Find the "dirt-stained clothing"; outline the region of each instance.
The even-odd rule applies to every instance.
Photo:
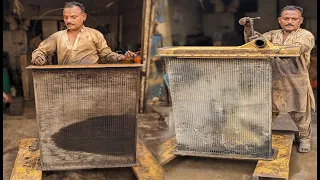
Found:
[[[288,112],[294,122],[298,128],[299,132],[299,141],[302,142],[300,141],[310,142],[311,138],[311,110],[310,103],[308,103],[307,106],[306,112],[294,112],[296,111]],[[273,121],[279,114],[279,112],[274,112],[272,113]]]
[[[264,33],[263,36],[265,37],[275,45],[284,46],[301,46],[302,53],[301,53],[300,57],[294,58],[273,58],[272,62],[273,70],[273,112],[289,112],[293,111],[300,112],[306,112],[307,107],[307,103],[311,103],[311,109],[314,110],[315,108],[315,104],[314,97],[309,77],[308,69],[310,64],[310,55],[311,51],[315,44],[314,35],[313,37],[312,33],[304,29],[300,28],[288,35],[287,39],[283,43],[283,30],[274,30]],[[250,36],[250,34],[245,34],[246,37]],[[310,102],[308,102],[308,97]]]
[[[114,52],[108,47],[107,43],[102,34],[98,31],[94,29],[87,27],[83,26],[80,32],[77,36],[75,40],[73,45],[69,42],[68,37],[67,30],[59,31],[53,34],[42,42],[37,49],[33,51],[32,56],[32,64],[36,57],[40,57],[44,60],[47,60],[49,55],[50,56],[57,52],[58,62],[59,65],[68,64],[101,64],[111,62],[117,62],[120,55]]]
[[[269,31],[263,34],[263,36],[275,45],[282,46],[301,46],[301,53],[300,57],[292,58],[281,58],[277,57],[272,59],[273,79],[272,85],[273,97],[272,96],[273,104],[272,110],[274,114],[278,114],[280,112],[288,112],[291,116],[298,127],[300,134],[300,140],[310,140],[311,136],[311,130],[310,126],[311,118],[311,110],[315,110],[315,101],[309,77],[308,68],[309,70],[311,51],[315,44],[314,37],[311,32],[301,28],[299,28],[288,35],[285,41],[283,41],[283,29]],[[245,40],[247,41],[250,34],[245,32]]]

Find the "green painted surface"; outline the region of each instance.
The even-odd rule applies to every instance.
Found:
[[[7,68],[3,68],[3,92],[8,93],[6,94],[10,94],[10,83],[9,76]]]

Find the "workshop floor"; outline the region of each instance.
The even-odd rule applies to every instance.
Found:
[[[164,166],[166,180],[250,180],[256,164],[254,161],[225,160],[208,158],[188,157],[178,157]],[[17,142],[21,139],[31,137],[37,137],[37,125],[34,106],[34,102],[26,102],[25,107],[24,116],[10,116],[6,114],[4,116],[3,129],[4,127],[3,152],[3,180],[9,180],[18,150]],[[305,154],[298,153],[294,144],[290,166],[290,180],[315,180],[317,172],[317,123],[316,118],[317,114],[313,112],[312,121],[312,152]],[[159,121],[159,114],[149,114],[147,115],[139,115],[138,122],[138,132],[139,136],[145,143],[151,152],[155,152],[156,148],[159,144],[172,136],[172,132],[168,129],[163,121]],[[130,168],[116,168],[111,169],[80,171],[72,171],[44,173],[43,178],[45,180],[51,179],[74,180],[79,179],[83,180],[88,179],[95,179],[132,180],[136,179]]]

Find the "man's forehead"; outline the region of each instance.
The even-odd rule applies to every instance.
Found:
[[[284,10],[281,14],[281,16],[294,16],[292,15],[296,16],[300,16],[301,18],[301,12],[298,10]]]

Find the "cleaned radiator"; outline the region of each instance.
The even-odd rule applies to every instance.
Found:
[[[138,110],[140,65],[112,64],[110,65],[79,65],[75,66],[65,65],[33,66],[29,67],[33,73],[35,93],[36,110],[39,129],[39,140],[41,169],[44,171],[49,170],[85,169],[96,168],[125,167],[133,166],[137,163],[136,158],[136,115]]]
[[[273,154],[271,133],[272,111],[272,71],[271,62],[273,56],[298,56],[297,49],[277,51],[273,49],[264,48],[264,49],[237,47],[173,47],[171,48],[162,48],[158,50],[159,55],[165,59],[167,64],[167,73],[169,78],[176,137],[176,154],[183,155],[225,158],[246,159],[272,159]]]

